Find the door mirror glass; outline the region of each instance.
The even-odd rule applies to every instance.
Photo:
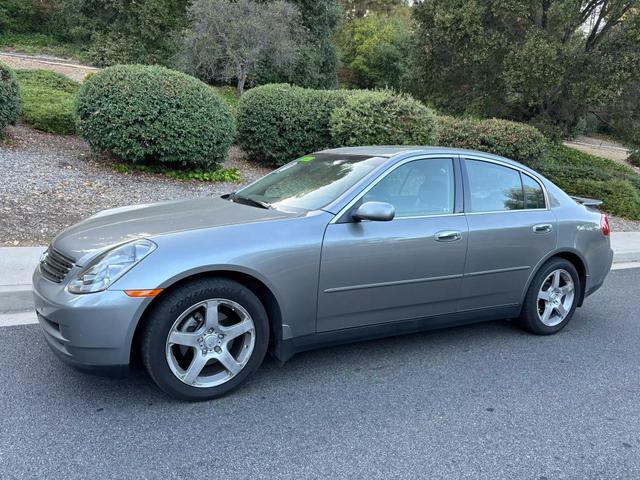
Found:
[[[371,202],[366,202],[359,206],[353,215],[353,218],[358,221],[364,220],[377,221],[389,221],[393,219],[395,215],[395,210],[394,206],[388,203],[383,202],[369,201]]]

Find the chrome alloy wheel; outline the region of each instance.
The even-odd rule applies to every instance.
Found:
[[[254,323],[252,317],[240,304],[228,299],[217,298],[203,301],[192,306],[180,315],[171,328],[166,341],[166,359],[173,374],[181,381],[191,386],[203,388],[214,387],[225,383],[238,374],[248,362],[254,349],[256,336]]]
[[[551,272],[543,282],[537,296],[538,315],[543,324],[550,327],[560,324],[567,316],[571,310],[575,299],[575,286],[571,275],[565,269],[558,269]]]

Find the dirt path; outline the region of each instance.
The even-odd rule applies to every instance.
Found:
[[[25,69],[29,70],[38,69],[48,70],[60,73],[78,82],[82,82],[88,74],[99,71],[98,68],[72,63],[67,60],[54,57],[42,56],[31,56],[22,54],[7,52],[0,52],[0,61],[15,69]]]
[[[612,160],[624,165],[632,169],[640,174],[640,168],[633,165],[627,161],[629,154],[629,150],[621,144],[616,142],[595,137],[579,136],[572,140],[563,142],[565,146],[593,155],[598,156]]]

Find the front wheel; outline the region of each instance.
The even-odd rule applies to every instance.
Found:
[[[151,377],[160,388],[176,398],[194,401],[216,398],[235,388],[257,369],[262,362],[267,349],[269,336],[267,314],[259,299],[247,288],[237,282],[225,279],[205,279],[189,283],[167,293],[152,310],[144,326],[141,349],[143,361]]]
[[[571,320],[576,308],[581,287],[579,275],[572,263],[565,259],[555,257],[544,264],[534,278],[526,295],[519,322],[522,327],[535,334],[546,335],[558,332]]]

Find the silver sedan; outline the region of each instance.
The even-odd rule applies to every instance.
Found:
[[[561,331],[585,298],[601,286],[613,262],[607,218],[592,200],[571,198],[548,180],[524,166],[504,158],[473,151],[419,147],[363,147],[326,150],[297,159],[239,191],[217,198],[205,198],[126,207],[100,212],[57,235],[33,275],[37,314],[47,343],[60,358],[76,367],[110,374],[125,372],[133,358],[140,357],[154,381],[166,392],[181,399],[200,400],[218,397],[236,387],[258,368],[268,350],[282,363],[298,352],[322,346],[493,319],[512,319],[532,333],[546,335]]]

